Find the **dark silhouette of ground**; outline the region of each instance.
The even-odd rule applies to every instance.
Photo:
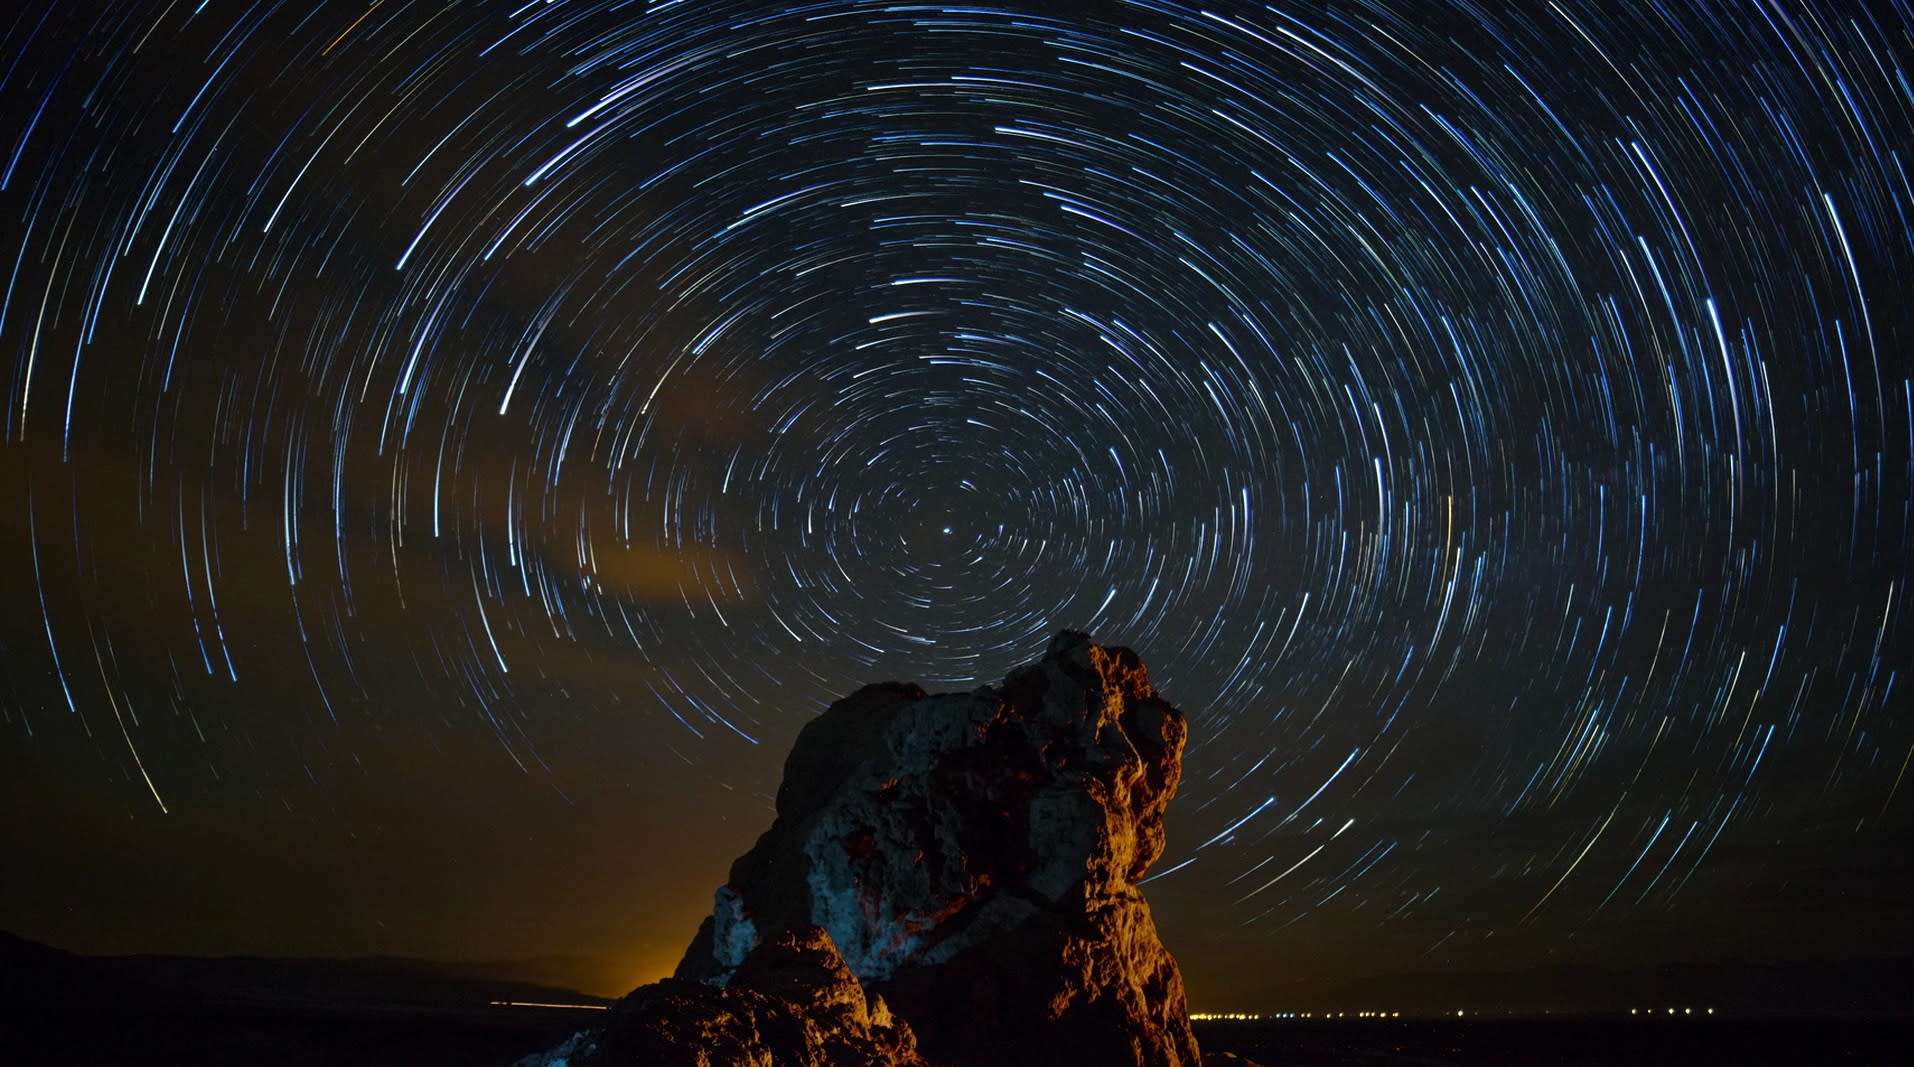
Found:
[[[285,1067],[402,1064],[424,1067],[501,1063],[550,1044],[583,1025],[598,1012],[498,1007],[493,1000],[575,1003],[602,1003],[576,992],[459,974],[460,966],[407,960],[346,960],[203,959],[156,956],[85,958],[0,932],[0,1063],[13,1067],[36,1065],[281,1065]]]

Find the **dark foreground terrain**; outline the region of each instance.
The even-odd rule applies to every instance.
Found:
[[[506,1067],[525,1054],[548,1048],[604,1017],[598,1010],[496,1006],[494,1000],[584,1003],[594,999],[569,991],[448,972],[448,966],[401,960],[346,961],[198,960],[165,957],[83,958],[0,933],[0,1067],[156,1067],[178,1065],[197,1067]],[[1708,1017],[1605,1018],[1198,1021],[1195,1033],[1206,1054],[1231,1053],[1274,1067],[1406,1064],[1538,1065],[1735,1064],[1884,1064],[1912,1062],[1914,1019],[1764,1019],[1743,1014]]]
[[[1288,1021],[1279,1023],[1198,1023],[1197,1036],[1207,1055],[1230,1051],[1272,1067],[1419,1064],[1531,1065],[1744,1064],[1885,1064],[1906,1062],[1914,1035],[1914,1023],[1714,1019],[1705,1021],[1539,1020]],[[507,1067],[519,1056],[551,1046],[594,1019],[598,1012],[480,1006],[465,1009],[306,1006],[208,1008],[172,1016],[50,1028],[0,1016],[0,1061],[10,1065],[56,1064],[322,1067]]]
[[[502,1008],[479,1004],[463,1009],[446,1007],[297,1004],[269,1005],[208,1005],[155,1016],[143,1013],[97,1021],[61,1020],[57,1027],[0,1015],[0,1063],[11,1065],[112,1065],[116,1067],[227,1067],[465,1067],[479,1065],[506,1067],[519,1057],[551,1046],[588,1023],[597,1012]]]
[[[318,1067],[387,1064],[426,1067],[509,1063],[517,1057],[549,1046],[602,1013],[596,1011],[501,1007],[492,1000],[582,1003],[596,999],[565,990],[462,973],[457,966],[406,960],[348,960],[199,959],[179,957],[81,957],[0,932],[0,1067],[35,1065],[150,1065]]]
[[[1914,1041],[1914,1024],[1898,1021],[1715,1019],[1706,1020],[1540,1019],[1340,1021],[1298,1020],[1275,1023],[1199,1023],[1196,1033],[1206,1054],[1227,1051],[1276,1067],[1456,1064],[1538,1067],[1542,1065],[1702,1065],[1892,1064],[1906,1062]]]

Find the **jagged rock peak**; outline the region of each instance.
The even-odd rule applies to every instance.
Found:
[[[714,1011],[765,1033],[759,997],[795,1005],[797,1016],[851,1035],[823,1060],[809,1043],[772,1060],[778,1064],[1087,1065],[1194,1067],[1199,1063],[1178,966],[1161,944],[1138,882],[1163,851],[1163,815],[1179,779],[1186,718],[1157,695],[1137,654],[1067,630],[1055,636],[1041,660],[1011,672],[1000,687],[934,696],[907,682],[865,686],[805,725],[788,755],[771,828],[739,859],[671,980],[634,992],[609,1019],[596,1054],[575,1056],[572,1067],[599,1064],[756,1064],[742,1042],[725,1039],[742,1056],[701,1054],[701,1059],[614,1059],[615,1031],[643,1017],[655,1031],[660,1013],[685,1012],[700,1040],[716,1041]]]

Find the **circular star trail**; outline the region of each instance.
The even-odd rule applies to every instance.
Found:
[[[464,6],[377,2],[33,5],[0,36],[0,305],[4,744],[69,768],[140,821],[177,806],[284,804],[283,790],[366,773],[361,750],[395,734],[488,739],[493,774],[576,779],[548,742],[562,731],[671,781],[688,813],[725,785],[768,794],[783,745],[826,701],[884,677],[948,687],[995,680],[1066,625],[1137,649],[1195,730],[1170,848],[1151,892],[1245,941],[1399,927],[1429,951],[1522,931],[1616,930],[1736,894],[1770,902],[1817,878],[1877,885],[1910,820],[1908,553],[1913,534],[1914,14],[1905,4],[1244,5],[558,2]]]

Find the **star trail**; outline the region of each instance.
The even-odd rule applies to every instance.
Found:
[[[162,1],[28,5],[0,31],[0,578],[0,716],[9,844],[0,925],[74,944],[209,951],[585,952],[581,930],[660,900],[682,928],[763,824],[790,737],[831,699],[886,677],[947,689],[997,680],[1065,625],[1136,649],[1192,723],[1192,749],[1151,898],[1199,997],[1254,967],[1309,973],[1512,962],[1847,954],[1914,948],[1908,564],[1914,524],[1914,7],[1889,3],[1402,4],[731,2],[319,3]],[[532,864],[587,882],[612,848],[661,873],[573,898],[521,871],[480,892],[483,871]],[[340,901],[281,938],[241,899],[306,883]],[[266,882],[226,869],[237,850],[274,872]]]

